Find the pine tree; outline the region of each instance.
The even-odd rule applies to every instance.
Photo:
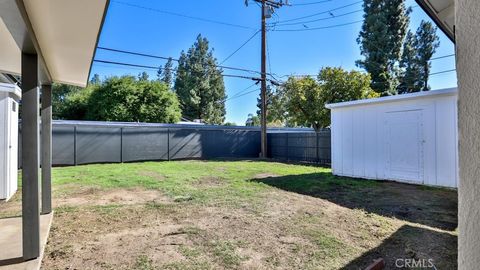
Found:
[[[273,121],[272,116],[271,118],[270,110],[272,106],[272,104],[274,93],[271,86],[269,85],[268,84],[266,91],[266,97],[267,113],[267,123]],[[257,99],[257,108],[258,108],[257,112],[257,116],[261,119],[262,112],[261,111],[262,106],[261,93]]]
[[[364,0],[364,22],[357,41],[360,45],[362,54],[365,58],[356,62],[358,66],[364,68],[367,72],[371,74],[372,82],[371,87],[378,93],[384,96],[396,94],[396,89],[398,85],[397,74],[398,76],[398,67],[401,57],[403,43],[406,35],[409,22],[409,14],[412,10],[406,7],[404,0]]]
[[[94,74],[89,83],[90,84],[97,85],[101,83],[101,80],[99,74]]]
[[[422,87],[422,91],[427,91],[430,89],[428,83],[431,65],[430,61],[437,48],[440,46],[439,38],[436,34],[436,29],[431,22],[422,21],[421,24],[416,33],[416,44],[417,56],[418,64],[420,68],[420,78],[419,83]]]
[[[420,82],[420,69],[419,62],[417,56],[417,47],[416,49],[417,41],[416,36],[410,31],[408,31],[404,44],[402,58],[400,62],[400,67],[402,71],[400,78],[400,83],[398,89],[398,93],[400,94],[416,92],[420,91],[422,89],[422,85]]]
[[[138,80],[141,81],[148,81],[149,77],[148,73],[146,73],[145,71],[141,73],[138,75]]]
[[[167,86],[171,87],[173,82],[174,77],[173,72],[174,74],[173,63],[173,59],[170,57],[163,67],[160,67],[157,73],[158,80],[167,84]]]
[[[182,51],[179,61],[177,70],[177,74],[174,88],[180,100],[183,111],[183,116],[190,119],[200,119],[204,122],[210,124],[223,124],[226,112],[225,103],[226,96],[224,82],[222,74],[223,71],[217,67],[217,61],[213,54],[213,50],[209,50],[209,44],[208,40],[200,35],[198,35],[197,39],[193,46],[186,53]]]

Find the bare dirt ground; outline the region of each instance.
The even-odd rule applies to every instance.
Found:
[[[359,186],[352,193],[352,186],[328,183],[327,187],[302,185],[308,188],[296,189],[302,186],[301,181],[313,181],[309,177],[295,178],[277,175],[273,173],[259,173],[251,179],[252,184],[262,183],[267,188],[251,199],[225,204],[214,200],[207,203],[179,199],[167,195],[162,191],[137,187],[108,189],[79,187],[72,186],[73,191],[67,195],[55,195],[55,216],[43,264],[43,269],[363,269],[375,259],[382,257],[387,261],[387,269],[393,269],[397,258],[433,259],[437,269],[456,269],[456,191],[437,189],[387,182],[381,182],[373,186]],[[201,178],[191,186],[197,188],[227,189],[219,177]],[[19,197],[10,202],[0,205],[0,213],[13,213],[19,206]],[[318,179],[319,175],[311,175],[312,179]]]

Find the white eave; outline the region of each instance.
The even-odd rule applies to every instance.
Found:
[[[442,95],[446,96],[457,95],[457,88],[447,88],[449,89],[434,90],[430,91],[426,91],[408,94],[397,95],[377,98],[359,100],[337,103],[327,104],[325,107],[329,109],[335,109],[339,108],[355,106],[364,105],[370,105],[384,103],[403,101],[426,98],[436,96],[442,96]]]
[[[455,0],[416,0],[419,5],[435,22],[444,33],[453,41],[455,40]]]
[[[29,53],[33,51],[39,55],[39,69],[44,70],[40,80],[80,86],[85,86],[87,82],[98,39],[109,2],[108,0],[0,0],[0,72],[21,75],[21,52]]]

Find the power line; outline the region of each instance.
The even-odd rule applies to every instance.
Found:
[[[97,49],[115,52],[145,57],[158,59],[167,60],[171,58],[173,62],[174,61],[179,62],[179,59],[168,57],[142,53],[138,52],[123,50],[111,48],[103,47],[98,46]],[[224,69],[240,71],[258,74],[260,74],[260,72],[258,71],[242,68],[231,67],[229,66],[217,65],[217,67]]]
[[[155,66],[150,66],[137,64],[122,62],[113,61],[97,59],[94,59],[93,62],[117,65],[139,68],[149,69],[156,70],[161,69],[165,70],[165,68],[163,68]],[[221,74],[221,76],[226,77],[234,78],[245,79],[256,81],[261,81],[262,79],[261,78],[245,76],[240,75],[228,74]],[[279,83],[268,79],[271,83]]]
[[[357,20],[359,21],[355,21],[341,24],[332,25],[321,27],[310,28],[296,29],[278,29],[272,31],[283,32],[298,32],[311,31],[318,30],[329,29],[339,27],[356,24],[359,23],[363,22],[363,20]]]
[[[358,9],[360,10],[357,10],[345,13],[327,17],[313,20],[305,21],[290,23],[280,23],[275,25],[277,26],[281,26],[298,25],[302,25],[314,22],[322,21],[326,20],[335,19],[341,17],[342,17],[356,13],[363,12],[363,9]]]
[[[234,95],[233,96],[226,99],[225,98],[225,102],[226,100],[230,100],[235,98],[241,95],[245,92],[249,90],[253,87],[257,85],[258,85],[257,81],[256,83],[254,83],[246,88],[238,92]]]
[[[247,26],[230,23],[221,21],[213,20],[206,18],[199,17],[187,15],[179,13],[168,11],[158,9],[139,5],[120,1],[114,0],[110,2],[112,2],[123,5],[140,9],[147,10],[153,12],[165,14],[173,16],[181,17],[199,21],[210,23],[233,27],[245,29],[250,29],[255,30],[255,28]]]
[[[312,5],[321,4],[333,1],[334,0],[325,0],[321,1],[313,2],[305,3],[291,4],[288,6],[307,6]]]
[[[441,56],[433,58],[429,59],[431,60],[436,60],[445,58],[449,58],[450,57],[455,56],[455,54],[450,54],[448,55]]]
[[[319,15],[328,14],[334,11],[342,9],[359,4],[359,3],[363,3],[363,0],[355,2],[354,3],[342,6],[332,9],[309,15],[295,18],[282,21],[278,22],[280,23],[284,23],[287,22],[296,21],[308,18],[314,17]]]
[[[431,73],[430,72],[429,76],[441,74],[452,72],[456,71],[456,69],[450,69],[452,70],[447,70]]]
[[[231,100],[239,98],[244,96],[258,91],[259,90],[261,89],[254,89],[254,90],[247,92],[241,95],[239,95],[235,97],[230,98],[225,100],[225,102],[227,101],[231,101]]]
[[[262,30],[259,30],[257,31],[245,42],[237,49],[222,61],[220,64],[221,65],[231,58],[232,57],[245,46]]]

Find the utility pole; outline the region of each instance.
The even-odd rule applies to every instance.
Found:
[[[266,24],[267,18],[270,18],[276,8],[280,8],[284,5],[288,5],[288,0],[284,4],[282,0],[279,3],[274,0],[253,0],[256,2],[261,3],[261,29],[262,33],[261,38],[261,158],[267,158],[267,98],[266,94],[267,88],[267,35],[267,28]],[[248,7],[248,0],[244,1]]]

